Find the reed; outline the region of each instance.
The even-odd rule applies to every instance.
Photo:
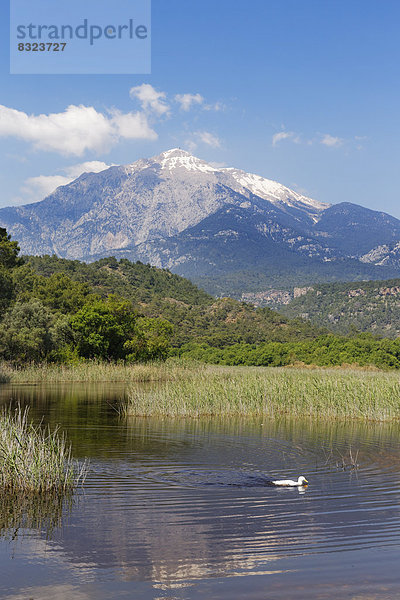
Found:
[[[153,363],[129,365],[89,361],[73,365],[27,365],[21,370],[3,364],[1,372],[11,383],[120,382],[130,384],[129,400],[120,411],[126,415],[153,416],[258,415],[276,416],[281,415],[306,416],[322,419],[357,419],[383,421],[400,419],[400,376],[395,372],[361,370],[348,367],[344,369],[308,368],[229,367],[190,362],[182,359],[171,359],[163,363]],[[148,383],[146,388],[137,384]]]
[[[74,365],[52,364],[29,364],[22,367],[14,367],[6,364],[0,365],[0,383],[51,383],[74,382],[142,382],[173,380],[183,377],[192,364],[178,359],[174,359],[164,362],[140,364],[123,364],[94,361],[87,361]]]
[[[10,381],[10,377],[9,375],[4,369],[0,368],[0,384],[4,383],[8,383]]]
[[[31,493],[53,492],[64,493],[70,491],[85,477],[87,469],[86,463],[80,466],[71,458],[71,450],[64,437],[57,430],[52,432],[29,422],[28,417],[28,409],[23,410],[18,406],[14,411],[4,408],[0,416],[0,488],[3,493]]]
[[[270,417],[287,415],[325,419],[355,419],[380,421],[400,419],[400,379],[397,374],[383,372],[293,369],[278,368],[214,367],[188,370],[185,376],[144,388],[139,386],[131,386],[128,398],[121,411],[123,415],[152,416],[181,416],[196,417],[209,415],[234,416],[264,415]]]

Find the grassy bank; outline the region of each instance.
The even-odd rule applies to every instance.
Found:
[[[27,410],[23,411],[19,407],[14,411],[4,409],[0,416],[0,489],[9,493],[66,492],[74,488],[79,481],[85,474],[86,469],[85,465],[80,467],[72,460],[70,448],[63,437],[59,435],[57,431],[51,432],[29,422],[27,416]]]
[[[129,364],[95,361],[86,361],[75,365],[61,364],[28,364],[20,367],[12,366],[6,363],[0,364],[0,383],[29,384],[48,383],[89,382],[129,382],[141,382],[174,381],[191,377],[194,372],[225,372],[229,369],[233,373],[242,368],[244,373],[252,370],[244,366],[226,367],[210,365],[195,359],[173,357],[164,362],[157,362],[141,364]],[[346,364],[340,367],[332,367],[332,370],[377,370],[374,366],[360,367]],[[308,365],[299,362],[286,367],[296,369],[311,369],[322,370],[314,365]],[[262,367],[257,367],[254,371],[263,371]]]
[[[394,373],[342,370],[323,370],[272,368],[221,367],[210,366],[195,370],[188,370],[184,377],[154,385],[148,390],[133,385],[129,394],[129,400],[123,408],[123,415],[150,416],[180,416],[195,417],[209,415],[243,416],[262,415],[270,417],[286,415],[297,416],[307,416],[322,419],[356,419],[381,421],[400,419],[400,377]]]
[[[76,365],[48,364],[39,365],[31,364],[16,368],[6,364],[0,365],[0,383],[51,383],[74,382],[142,382],[173,380],[182,376],[190,366],[188,361],[173,360],[165,362],[141,364],[121,364],[105,362],[91,361],[83,362]]]
[[[14,369],[4,365],[2,369],[3,379],[15,383],[108,382],[121,382],[131,384],[128,403],[122,407],[122,414],[144,416],[185,416],[218,415],[225,416],[256,415],[277,416],[281,415],[306,416],[324,419],[400,420],[400,375],[396,372],[373,371],[370,366],[364,370],[348,368],[316,368],[219,366],[174,359],[161,363],[128,365],[96,362],[85,362],[74,366],[62,365],[27,366],[23,369]],[[140,383],[149,383],[144,389]]]

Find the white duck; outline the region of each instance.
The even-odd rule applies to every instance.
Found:
[[[277,486],[296,487],[304,487],[308,485],[308,481],[305,477],[301,476],[300,475],[298,479],[299,480],[295,481],[289,479],[285,480],[276,480],[272,481],[272,484]]]

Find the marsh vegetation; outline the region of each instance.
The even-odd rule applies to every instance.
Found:
[[[34,425],[28,418],[28,409],[23,410],[19,406],[14,410],[4,407],[0,417],[0,488],[3,492],[12,493],[30,493],[55,492],[64,493],[72,490],[85,476],[87,468],[85,463],[80,466],[71,458],[71,450],[64,436],[57,431],[51,431],[38,425]]]
[[[145,416],[158,415],[195,417],[209,415],[264,415],[270,417],[286,415],[308,417],[319,419],[358,419],[382,421],[400,419],[400,378],[394,373],[350,370],[228,367],[199,365],[185,370],[175,367],[172,377],[147,388],[132,385],[128,400],[122,410],[123,414]]]

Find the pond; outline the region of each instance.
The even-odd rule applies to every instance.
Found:
[[[177,599],[294,598],[298,599],[390,599],[397,597],[400,584],[400,424],[363,424],[302,420],[121,418],[115,409],[125,394],[124,385],[2,385],[0,403],[30,405],[30,418],[54,426],[59,424],[72,444],[74,458],[90,458],[90,471],[83,488],[63,504],[42,502],[38,507],[0,501],[0,597],[8,599]],[[304,490],[269,487],[263,484],[264,477],[297,477],[304,474],[311,484]]]

